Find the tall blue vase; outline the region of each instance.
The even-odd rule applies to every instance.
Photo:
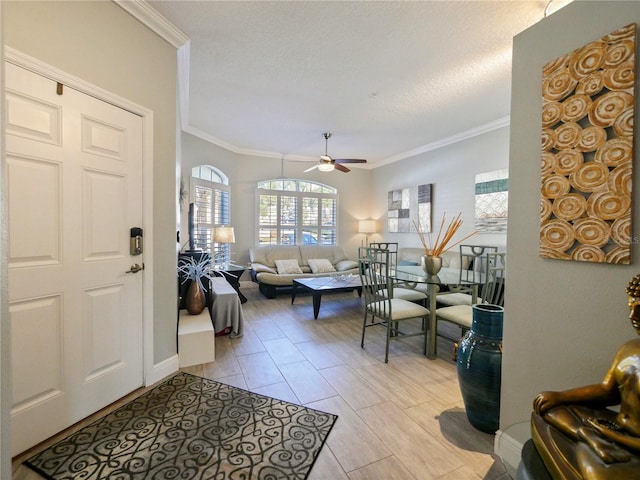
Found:
[[[474,427],[484,432],[493,434],[499,428],[501,377],[503,325],[504,308],[498,305],[486,304],[473,305],[473,319],[471,328],[460,342],[457,354],[457,370],[459,383],[468,419]]]

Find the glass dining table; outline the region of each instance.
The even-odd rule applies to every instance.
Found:
[[[400,282],[404,283],[403,288],[414,286],[419,283],[428,285],[427,292],[429,300],[429,329],[427,349],[427,358],[432,359],[436,359],[437,325],[436,309],[437,301],[437,296],[443,286],[452,287],[466,287],[471,290],[472,298],[472,303],[476,303],[478,292],[478,287],[484,280],[484,274],[471,270],[466,270],[458,268],[442,268],[437,275],[429,275],[425,273],[421,266],[407,265],[399,265],[390,273],[390,277],[396,282]]]

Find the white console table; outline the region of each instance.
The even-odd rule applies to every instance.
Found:
[[[216,361],[215,360],[215,334],[210,314],[208,308],[205,308],[199,315],[191,315],[185,310],[179,310],[178,331],[178,344],[179,368]]]

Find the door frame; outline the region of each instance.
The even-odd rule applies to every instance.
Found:
[[[142,120],[143,129],[142,148],[142,206],[143,228],[145,232],[145,255],[142,291],[143,329],[143,387],[154,383],[173,371],[165,367],[154,371],[153,292],[153,241],[153,136],[154,118],[153,111],[67,73],[10,47],[5,46],[4,61],[9,62],[72,88],[93,97],[140,116]],[[8,362],[10,358],[4,358],[3,363]],[[2,126],[2,134],[4,139],[5,132]]]

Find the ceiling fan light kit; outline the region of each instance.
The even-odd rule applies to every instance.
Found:
[[[334,159],[328,155],[328,140],[332,135],[331,133],[327,132],[323,134],[325,141],[325,154],[320,156],[320,159],[318,164],[304,171],[305,173],[315,169],[324,172],[330,172],[336,169],[346,173],[351,170],[341,164],[346,163],[366,163],[366,160],[362,159]]]
[[[323,163],[319,165],[318,166],[318,170],[324,172],[328,172],[333,171],[335,167],[334,164],[330,163]]]

